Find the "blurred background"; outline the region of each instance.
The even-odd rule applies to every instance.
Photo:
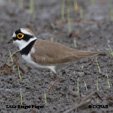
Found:
[[[56,34],[65,33],[70,36],[74,34],[72,32],[77,35],[78,35],[80,31],[80,26],[82,30],[83,29],[91,29],[96,28],[100,21],[101,22],[106,21],[111,22],[113,19],[113,9],[112,4],[113,6],[113,0],[65,0],[0,0],[0,42],[4,41],[4,39],[9,38],[15,30],[21,27],[27,27],[32,29],[36,34],[37,35],[43,32],[42,37],[52,37],[52,34],[56,36]]]

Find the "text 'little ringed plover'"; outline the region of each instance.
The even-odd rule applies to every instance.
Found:
[[[101,52],[97,52],[83,51],[77,50],[66,46],[56,42],[51,42],[47,40],[43,40],[39,39],[34,35],[32,31],[26,28],[20,28],[14,32],[11,41],[12,39],[13,43],[19,47],[19,51],[21,54],[23,59],[27,62],[36,67],[43,68],[47,68],[51,70],[52,72],[56,73],[55,67],[57,66],[55,65],[61,64],[78,60],[82,58],[88,57],[90,56],[97,55],[101,54]]]

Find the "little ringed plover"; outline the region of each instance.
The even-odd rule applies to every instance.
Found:
[[[19,48],[19,52],[21,53],[23,59],[27,62],[36,67],[43,68],[47,68],[51,70],[52,72],[56,73],[56,68],[55,70],[56,65],[65,63],[70,62],[72,62],[80,59],[83,58],[95,55],[98,55],[102,53],[100,52],[95,52],[87,51],[83,51],[71,48],[59,43],[55,42],[50,42],[52,41],[38,39],[30,29],[24,28],[19,28],[21,29],[16,30],[13,34],[11,41]]]

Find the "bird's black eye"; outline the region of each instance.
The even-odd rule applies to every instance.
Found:
[[[18,39],[20,39],[24,38],[24,34],[22,33],[18,33],[17,36]]]

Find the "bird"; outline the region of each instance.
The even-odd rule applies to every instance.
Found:
[[[101,52],[95,51],[84,51],[72,48],[69,47],[60,43],[56,42],[52,42],[48,40],[43,40],[36,37],[34,33],[30,29],[26,28],[19,28],[13,33],[12,37],[8,43],[13,42],[13,44],[17,46],[21,55],[24,60],[32,66],[39,68],[43,68],[49,69],[54,73],[56,74],[56,66],[70,62],[76,61],[81,59],[84,58],[92,56],[101,54]]]

